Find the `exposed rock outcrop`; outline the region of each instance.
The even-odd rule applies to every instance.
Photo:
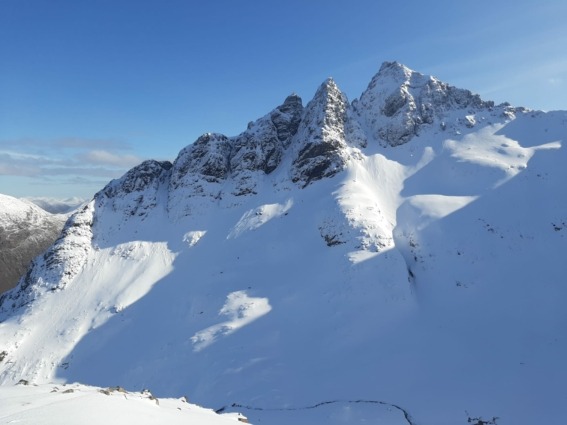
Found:
[[[352,112],[346,96],[339,89],[334,81],[330,77],[320,86],[311,102],[307,105],[295,139],[293,148],[296,152],[291,171],[292,181],[304,187],[317,180],[335,175],[343,169],[350,156],[349,147],[353,145],[361,147],[365,145],[365,138],[360,131],[357,124],[351,117]]]
[[[292,138],[297,132],[300,123],[303,110],[302,101],[299,96],[292,94],[285,99],[284,103],[265,116],[250,124],[246,131],[233,139],[233,152],[230,159],[230,166],[234,177],[237,181],[233,194],[238,196],[252,193],[256,193],[256,181],[255,177],[257,173],[270,174],[278,167],[282,160],[285,150],[291,143]]]
[[[122,177],[112,181],[102,190],[95,195],[97,209],[107,204],[114,212],[120,211],[126,216],[145,216],[159,201],[159,189],[162,184],[167,184],[172,166],[171,162],[165,161],[162,162],[153,160],[148,160],[133,168]]]

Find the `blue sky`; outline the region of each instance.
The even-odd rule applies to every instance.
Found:
[[[179,150],[208,130],[233,136],[244,130],[248,122],[257,119],[278,105],[294,91],[307,103],[323,80],[331,75],[350,100],[359,96],[384,60],[396,60],[418,71],[480,94],[484,99],[547,110],[567,108],[567,2],[553,0],[501,2],[416,1],[386,2],[375,0],[280,1],[82,0],[0,0],[0,192],[14,196],[90,197],[107,182],[146,158],[174,160]]]

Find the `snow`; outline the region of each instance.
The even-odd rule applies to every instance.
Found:
[[[3,228],[9,228],[14,225],[14,222],[23,221],[30,222],[38,225],[49,217],[57,218],[45,211],[34,204],[24,199],[19,199],[6,195],[0,194],[0,204],[3,208],[0,208],[0,226]],[[59,220],[64,220],[64,217],[60,217]]]
[[[41,208],[46,211],[53,214],[69,214],[73,212],[77,209],[88,200],[76,197],[63,199],[44,197],[27,197],[22,199],[33,203]]]
[[[0,387],[0,398],[2,402],[0,413],[0,424],[26,423],[52,425],[82,424],[87,425],[134,423],[140,425],[160,423],[175,424],[197,423],[207,425],[236,424],[240,416],[236,414],[217,414],[211,410],[188,403],[184,398],[176,399],[156,398],[149,392],[128,392],[120,388],[99,388],[76,384],[64,385],[43,384],[45,385],[20,385]]]
[[[141,413],[163,408],[161,399],[187,394],[193,402],[226,412],[241,411],[254,423],[287,424],[340,423],[437,424],[493,423],[499,425],[562,424],[567,412],[566,311],[564,307],[567,241],[566,154],[567,112],[539,113],[481,104],[465,91],[453,92],[451,100],[468,99],[468,106],[439,109],[444,126],[437,115],[406,143],[392,146],[370,137],[366,148],[359,143],[359,130],[376,137],[372,113],[361,113],[363,103],[388,98],[372,86],[349,118],[361,121],[332,134],[347,145],[343,171],[300,188],[290,182],[292,158],[285,158],[272,174],[254,173],[254,194],[233,196],[234,182],[220,179],[210,182],[186,175],[176,177],[180,187],[171,189],[162,175],[150,189],[93,205],[92,240],[78,240],[86,253],[63,288],[42,292],[0,324],[0,352],[7,352],[0,364],[0,391],[21,391],[10,385],[23,378],[39,384],[38,391],[73,381],[103,387],[119,384],[133,392],[149,387],[160,400],[159,408],[138,394],[127,401]],[[399,67],[400,79],[413,78],[423,92],[431,82],[433,100],[447,87]],[[66,396],[78,401],[80,392],[90,393],[89,402],[116,399],[85,389]],[[324,121],[325,115],[310,109],[309,113]],[[33,415],[35,411],[23,409],[16,414]],[[299,151],[293,140],[289,150]]]
[[[537,149],[557,149],[561,147],[561,142],[557,140],[536,146],[524,148],[516,141],[497,133],[505,126],[502,124],[484,127],[480,131],[466,135],[461,141],[447,140],[444,144],[444,149],[447,150],[450,156],[458,161],[464,161],[472,164],[501,169],[506,176],[496,182],[495,186],[502,184],[526,168],[528,162]]]
[[[183,237],[183,241],[187,243],[189,247],[195,246],[204,235],[205,237],[206,231],[188,231]]]
[[[268,313],[272,309],[267,298],[258,298],[249,297],[245,291],[235,291],[228,295],[225,303],[219,312],[219,316],[227,316],[229,320],[209,327],[199,331],[191,338],[195,351],[200,351],[212,344],[217,339],[222,336],[228,336],[240,328],[249,324],[255,320]]]
[[[40,254],[56,240],[68,216],[57,214],[50,214],[29,201],[21,200],[5,195],[0,195],[0,294],[14,287],[33,259]]]
[[[288,199],[284,204],[269,204],[260,206],[246,212],[243,215],[233,228],[232,228],[227,237],[229,239],[236,238],[246,231],[254,230],[271,220],[286,214],[290,210],[293,205],[293,199]]]

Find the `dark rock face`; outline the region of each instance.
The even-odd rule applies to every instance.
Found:
[[[173,165],[170,184],[169,205],[170,210],[182,208],[185,214],[190,213],[188,207],[184,207],[179,198],[184,198],[197,196],[213,198],[218,200],[222,199],[225,192],[238,196],[256,193],[258,176],[270,174],[277,168],[281,161],[286,148],[297,131],[303,110],[301,98],[296,95],[290,95],[282,104],[265,116],[249,124],[247,130],[235,137],[229,138],[220,134],[209,133],[202,136],[193,144],[182,150]],[[231,184],[223,185],[229,179]]]
[[[230,165],[232,176],[235,180],[236,184],[233,194],[237,196],[256,193],[256,183],[255,174],[259,172],[266,174],[272,173],[281,163],[285,150],[291,143],[292,138],[297,132],[303,110],[301,98],[296,95],[291,95],[279,106],[270,113],[249,125],[247,130],[233,139],[233,150]]]
[[[233,152],[230,162],[231,168],[235,174],[245,170],[254,171],[261,171],[267,174],[273,172],[280,162],[285,148],[291,143],[291,139],[297,132],[303,109],[301,98],[296,95],[290,95],[283,104],[264,117],[249,125],[248,129],[233,140]]]
[[[116,182],[112,182],[105,187],[101,192],[107,197],[114,197],[120,194],[128,194],[134,192],[141,192],[146,190],[150,187],[155,185],[163,173],[171,169],[172,165],[170,162],[166,161],[161,162],[153,160],[148,160],[135,167],[130,170]]]
[[[175,187],[183,180],[183,176],[188,173],[198,174],[203,177],[206,181],[213,182],[217,182],[226,178],[230,170],[230,166],[229,159],[232,148],[232,144],[229,138],[221,134],[213,133],[206,133],[198,138],[195,142],[182,150],[173,165],[172,186]]]
[[[284,148],[287,148],[291,142],[291,138],[296,134],[300,123],[303,110],[302,100],[297,94],[292,94],[286,98],[283,104],[270,113],[270,118],[276,129],[278,139],[282,144]]]
[[[346,97],[338,88],[332,79],[328,79],[320,86],[313,99],[306,107],[294,143],[297,154],[292,166],[292,181],[297,183],[304,187],[317,180],[334,175],[343,169],[348,157],[346,151],[347,145],[345,131],[345,126],[347,119],[347,109],[349,105]]]
[[[185,196],[211,196],[221,200],[225,189],[218,185],[229,178],[233,184],[230,193],[237,196],[256,193],[257,180],[258,176],[271,174],[280,164],[287,151],[291,149],[297,151],[297,157],[294,162],[295,171],[293,181],[305,185],[312,181],[334,174],[342,169],[347,155],[341,151],[346,147],[345,131],[349,105],[347,100],[332,80],[328,80],[320,88],[314,98],[304,110],[300,96],[293,94],[285,99],[284,103],[265,116],[249,124],[247,130],[232,139],[220,134],[205,134],[194,143],[181,151],[173,166],[170,188],[175,191],[185,188],[186,192]]]
[[[418,134],[421,128],[437,121],[443,126],[445,114],[456,109],[463,112],[460,120],[474,127],[475,121],[467,115],[468,111],[493,107],[493,102],[485,102],[468,91],[455,88],[430,77],[414,72],[395,62],[386,62],[358,100],[351,105],[332,79],[325,81],[304,109],[298,95],[291,95],[279,106],[265,116],[249,124],[246,131],[232,138],[219,134],[209,133],[202,136],[193,144],[182,150],[173,166],[170,187],[174,191],[184,190],[184,197],[198,196],[222,199],[225,193],[239,196],[257,193],[258,178],[274,173],[287,154],[291,156],[291,180],[304,188],[313,181],[332,176],[343,170],[348,160],[356,157],[356,149],[366,148],[368,138],[380,140],[385,144],[394,146],[405,143]]]
[[[167,161],[161,162],[153,160],[148,160],[133,168],[122,177],[109,183],[106,187],[95,195],[98,209],[104,205],[108,205],[115,211],[122,211],[125,215],[135,216],[133,215],[143,216],[147,214],[149,210],[157,205],[158,201],[158,194],[161,184],[168,180],[172,164]]]
[[[222,134],[208,133],[199,137],[196,142],[181,150],[172,167],[167,190],[167,207],[173,218],[178,218],[192,213],[192,208],[190,204],[195,202],[196,197],[219,199],[222,195],[222,184],[230,173],[230,157],[232,150],[232,143],[230,139]]]

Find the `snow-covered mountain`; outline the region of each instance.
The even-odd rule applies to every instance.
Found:
[[[12,288],[16,285],[19,279],[25,272],[33,258],[45,251],[57,238],[62,229],[67,217],[62,215],[50,214],[33,204],[24,200],[19,200],[10,196],[0,194],[0,293]]]
[[[372,421],[393,424],[561,424],[566,416],[567,311],[564,307],[567,241],[566,150],[561,146],[567,134],[567,112],[539,112],[483,101],[477,96],[395,63],[384,63],[361,97],[350,103],[332,79],[325,81],[306,105],[294,94],[235,138],[210,132],[182,150],[174,162],[146,161],[110,183],[68,221],[61,238],[35,263],[18,287],[0,298],[0,379],[5,385],[24,379],[34,382],[77,382],[104,387],[118,384],[134,392],[149,387],[158,398],[185,395],[193,402],[224,411],[241,410],[254,423],[366,423]]]
[[[33,203],[48,212],[54,214],[66,214],[71,213],[88,200],[76,197],[67,198],[63,199],[46,197],[26,197],[21,199],[23,199]]]

